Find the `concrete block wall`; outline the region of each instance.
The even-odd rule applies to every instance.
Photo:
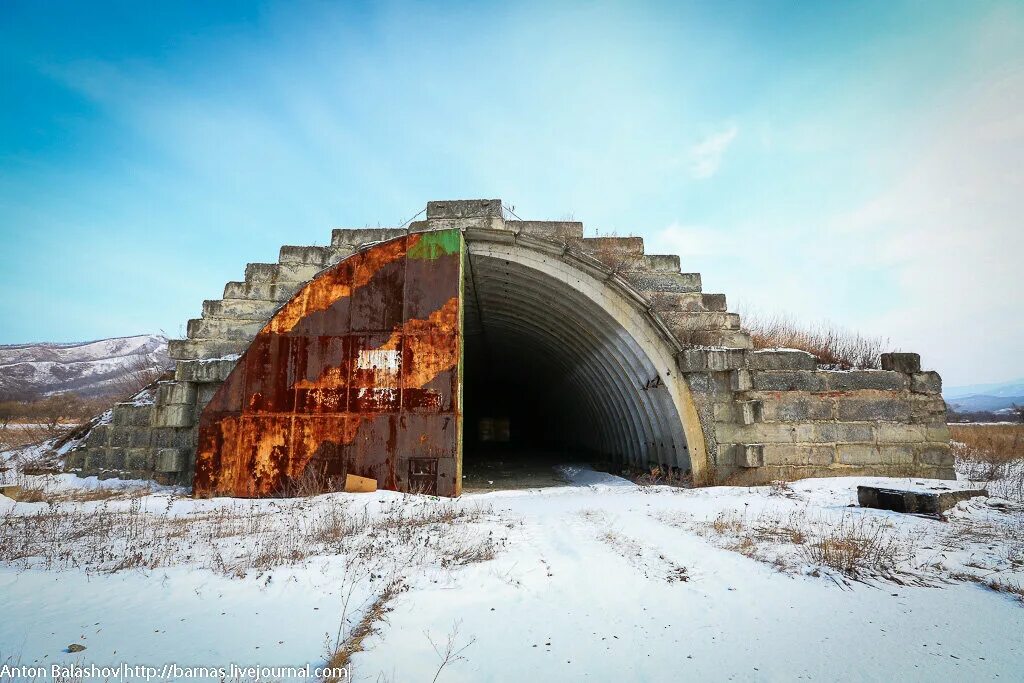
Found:
[[[917,354],[884,354],[882,370],[827,370],[818,368],[813,355],[797,350],[687,349],[679,355],[679,365],[691,388],[698,407],[717,481],[745,484],[813,476],[859,475],[955,477],[944,404],[938,373],[921,371]]]
[[[953,477],[940,376],[922,371],[916,354],[886,354],[882,370],[845,372],[820,369],[811,354],[790,350],[756,350],[736,313],[728,312],[725,294],[703,292],[700,274],[682,272],[679,256],[646,254],[642,237],[585,237],[582,222],[505,220],[500,200],[428,202],[426,220],[412,222],[408,228],[334,229],[330,246],[283,246],[277,263],[248,264],[243,280],[227,283],[221,299],[204,301],[200,318],[189,321],[187,338],[170,342],[169,353],[176,362],[174,379],[158,384],[150,404],[121,404],[114,409],[111,422],[92,430],[83,447],[68,454],[67,469],[85,475],[132,477],[189,485],[192,479],[198,417],[258,331],[306,281],[366,245],[418,231],[458,227],[470,238],[473,230],[507,231],[509,238],[551,254],[574,252],[589,258],[601,278],[620,277],[636,292],[678,349],[678,368],[693,399],[705,443],[711,480],[749,483],[827,474],[878,474]]]

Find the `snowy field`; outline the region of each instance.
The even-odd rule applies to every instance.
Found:
[[[979,498],[958,505],[944,520],[856,508],[856,484],[882,480],[855,478],[809,480],[767,487],[694,489],[643,486],[578,467],[566,472],[570,486],[468,495],[454,501],[384,492],[274,501],[192,500],[179,491],[67,477],[21,478],[40,489],[41,503],[0,498],[1,590],[0,661],[28,666],[54,663],[204,666],[321,664],[344,651],[353,681],[437,681],[952,680],[1024,680],[1024,602],[1007,588],[1024,585],[1024,505],[997,498]],[[86,649],[69,654],[71,643]]]

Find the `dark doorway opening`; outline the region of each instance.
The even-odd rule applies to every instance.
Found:
[[[572,437],[574,421],[571,417],[571,397],[557,395],[557,369],[540,359],[525,358],[501,345],[484,349],[481,336],[466,338],[464,379],[463,468],[463,491],[527,488],[565,484],[560,472],[561,466],[590,463],[592,458]]]

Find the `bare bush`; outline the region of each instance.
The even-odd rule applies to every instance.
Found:
[[[802,350],[812,354],[820,364],[838,369],[880,369],[880,354],[889,347],[889,341],[883,338],[868,336],[827,323],[812,325],[802,324],[786,316],[762,316],[755,314],[743,314],[744,326],[750,332],[755,349],[776,348],[788,348]]]
[[[122,372],[110,382],[111,394],[115,402],[128,400],[144,389],[162,378],[167,372],[167,368],[153,362],[148,356],[137,356],[125,365]]]
[[[431,683],[436,683],[443,670],[448,666],[454,663],[465,660],[463,653],[476,642],[475,636],[470,638],[464,644],[460,644],[458,638],[461,625],[461,621],[455,621],[451,630],[448,635],[447,640],[443,647],[434,641],[430,634],[425,634],[435,652],[441,659],[441,663],[436,671]]]

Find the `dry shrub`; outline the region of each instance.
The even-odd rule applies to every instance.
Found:
[[[111,383],[111,402],[125,401],[162,379],[173,379],[173,375],[168,374],[168,369],[158,362],[156,363],[147,356],[137,356],[126,364],[121,372]]]
[[[612,230],[602,234],[596,232],[585,245],[584,253],[599,261],[605,266],[615,272],[634,269],[638,268],[642,260],[642,253],[629,248],[629,243],[622,240],[634,237],[634,235],[619,235],[617,231]]]
[[[284,498],[304,498],[344,491],[345,485],[345,477],[329,476],[320,469],[307,467],[300,476],[286,479],[274,493],[275,497]]]
[[[899,527],[874,517],[846,514],[841,517],[812,517],[804,507],[784,515],[774,512],[765,512],[753,517],[736,510],[723,511],[712,520],[698,525],[697,531],[711,538],[722,547],[773,565],[784,571],[795,571],[799,568],[786,555],[795,549],[796,557],[809,564],[830,569],[851,579],[880,578],[898,581],[903,573],[899,565],[912,558],[916,549],[916,539],[901,532]]]
[[[970,480],[980,482],[991,488],[990,492],[1010,499],[1024,502],[1024,425],[1008,424],[950,424],[952,447],[958,470]]]
[[[819,364],[837,369],[880,369],[880,354],[889,347],[889,339],[867,336],[827,323],[812,325],[800,323],[787,316],[762,316],[755,314],[747,314],[743,316],[746,329],[750,332],[755,349],[776,348],[787,348],[803,350],[814,355]]]
[[[892,579],[898,574],[898,565],[914,556],[914,548],[908,539],[897,533],[891,525],[871,517],[844,515],[838,524],[817,525],[811,529],[811,538],[800,546],[805,558],[814,564],[831,568],[848,577],[881,576]]]
[[[631,471],[629,478],[641,486],[650,486],[659,485],[672,486],[682,488],[693,488],[693,480],[691,475],[678,468],[663,468],[659,466],[655,466],[636,474],[636,471]]]

